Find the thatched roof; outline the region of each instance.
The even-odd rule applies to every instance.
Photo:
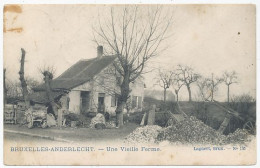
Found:
[[[35,92],[29,95],[30,102],[31,101],[35,103],[44,104],[45,104],[49,103],[47,95],[45,91],[38,91],[40,92]],[[58,99],[64,94],[66,93],[61,91],[60,91],[56,91],[51,93],[53,98],[55,99],[53,100]]]
[[[28,95],[29,96],[29,100],[32,102],[39,104],[48,104],[49,102],[47,95],[45,91],[37,91],[39,92],[34,92]],[[59,99],[62,95],[66,94],[66,92],[60,91],[53,91],[52,94],[52,96],[54,99],[55,100]],[[14,102],[15,104],[18,101],[24,101],[23,96],[19,97],[17,97]]]

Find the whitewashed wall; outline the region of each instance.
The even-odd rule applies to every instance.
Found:
[[[93,80],[89,82],[87,82],[77,87],[73,88],[69,94],[70,101],[69,108],[70,111],[79,114],[80,112],[80,92],[83,91],[90,91],[90,107],[89,111],[92,112],[97,112],[98,104],[98,93],[105,93],[105,110],[110,113],[115,113],[115,111],[116,107],[111,107],[111,99],[112,95],[116,92],[119,93],[119,89],[116,85],[116,80],[114,76],[112,75],[108,75],[107,70],[112,67],[108,67],[102,71],[96,76],[95,76]],[[132,89],[131,95],[138,96],[144,97],[144,85],[142,81],[140,80],[136,80],[135,82],[130,84],[130,88]],[[130,111],[133,112],[141,109],[134,109]]]
[[[69,96],[70,100],[69,105],[69,111],[74,112],[72,113],[80,114],[80,91],[71,90],[73,91],[69,92]]]

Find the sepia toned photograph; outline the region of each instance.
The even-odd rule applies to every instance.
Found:
[[[24,165],[68,165],[72,166],[87,165],[251,165],[256,165],[257,156],[256,90],[256,5],[250,4],[106,4],[5,4],[3,9],[3,140],[4,164],[9,166]]]

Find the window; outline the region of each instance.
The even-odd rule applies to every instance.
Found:
[[[99,93],[98,96],[98,112],[103,113],[105,112],[105,93]]]
[[[117,99],[116,95],[112,95],[111,98],[111,107],[113,107],[117,106]]]
[[[132,108],[136,108],[137,106],[137,96],[132,96]]]

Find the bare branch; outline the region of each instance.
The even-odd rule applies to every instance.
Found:
[[[161,43],[166,39],[169,28],[172,24],[172,13],[165,13],[161,5],[145,7],[139,10],[137,5],[127,5],[123,6],[119,6],[111,8],[108,14],[103,18],[99,17],[97,27],[93,29],[95,43],[104,45],[105,50],[107,48],[108,54],[117,54],[117,60],[114,66],[121,78],[120,88],[121,92],[118,101],[119,101],[117,111],[122,111],[122,107],[126,104],[130,91],[129,84],[139,78],[144,73],[144,69],[148,61],[159,54],[160,51]]]

